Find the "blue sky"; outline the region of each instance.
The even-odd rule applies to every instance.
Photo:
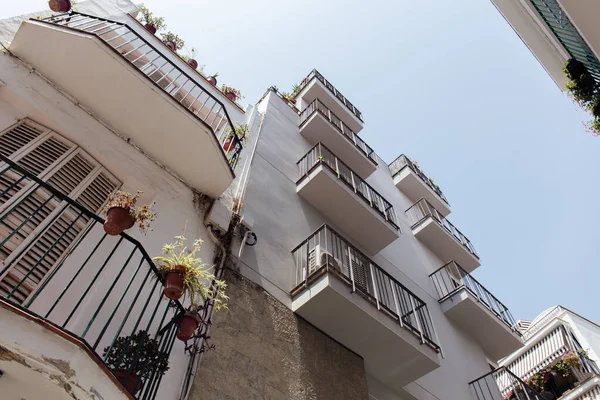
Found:
[[[600,140],[587,133],[581,123],[588,117],[561,92],[489,0],[386,1],[310,0],[297,1],[273,0],[168,1],[146,0],[145,5],[166,18],[170,29],[186,40],[187,48],[198,48],[198,62],[206,65],[205,72],[220,72],[219,82],[241,89],[246,102],[255,102],[271,84],[287,91],[315,66],[362,111],[366,125],[360,136],[388,163],[403,152],[417,161],[427,174],[438,183],[452,205],[451,221],[473,242],[484,263],[473,275],[510,308],[517,319],[530,319],[546,308],[560,303],[600,323],[596,297],[600,247],[596,236],[600,222],[600,207],[594,203],[600,196],[598,181]],[[23,0],[4,5],[0,10],[0,18],[47,8],[45,0]]]

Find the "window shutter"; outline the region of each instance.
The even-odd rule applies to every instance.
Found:
[[[69,248],[85,230],[89,223],[89,217],[81,214],[76,208],[54,196],[46,189],[12,171],[0,174],[0,199],[0,262],[0,295],[22,304],[31,296],[42,281],[66,254]],[[7,156],[61,192],[78,201],[95,214],[100,211],[110,193],[120,186],[120,182],[82,150],[72,143],[52,131],[42,140],[32,134],[27,136],[20,132],[30,132],[31,127],[24,123],[13,128],[0,137],[0,153],[5,147],[4,142],[18,143],[22,151],[16,150],[17,144],[10,147],[12,153]],[[27,138],[31,143],[23,142]]]

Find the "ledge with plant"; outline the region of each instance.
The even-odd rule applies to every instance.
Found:
[[[183,341],[189,340],[193,335],[201,321],[198,312],[204,305],[205,301],[212,300],[215,312],[227,307],[228,297],[225,293],[226,283],[218,278],[212,273],[213,267],[206,264],[197,255],[201,248],[203,241],[199,239],[194,241],[192,249],[188,250],[185,236],[177,236],[174,243],[163,245],[163,256],[154,257],[153,260],[158,270],[159,277],[164,279],[164,294],[168,299],[178,300],[186,293],[189,301],[188,310],[179,321],[179,329],[176,337]]]
[[[107,366],[131,394],[135,395],[143,386],[145,380],[153,378],[162,377],[169,368],[169,354],[165,351],[161,350],[159,343],[156,339],[152,339],[147,331],[141,330],[130,336],[119,337],[112,346],[105,347],[103,357]]]
[[[168,31],[170,32],[162,33],[160,35],[161,37],[163,42],[168,48],[174,52],[176,52],[180,50],[184,47],[185,43],[183,39],[182,39],[177,35],[172,32]]]
[[[144,26],[150,33],[155,34],[160,31],[166,28],[165,19],[162,17],[156,17],[147,7],[141,6],[138,8],[139,12],[138,17],[140,21]]]
[[[238,90],[232,87],[223,84],[220,89],[226,96],[227,98],[233,102],[235,102],[240,99],[242,98],[241,92]]]
[[[104,229],[107,234],[115,236],[120,234],[125,230],[129,229],[137,224],[141,232],[145,234],[150,227],[150,222],[154,221],[157,215],[152,209],[154,204],[147,204],[137,207],[135,207],[141,193],[139,190],[135,195],[122,191],[116,191],[109,195],[104,211],[106,218],[104,225]]]

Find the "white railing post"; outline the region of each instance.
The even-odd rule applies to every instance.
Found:
[[[401,312],[399,305],[399,301],[397,292],[396,291],[396,286],[394,282],[389,283],[391,284],[392,292],[395,305],[396,313],[397,313],[400,326],[403,327],[403,324]]]
[[[370,271],[371,273],[371,277],[373,288],[374,295],[376,300],[377,309],[380,310],[380,306],[378,293],[374,275],[373,264],[369,262]]]

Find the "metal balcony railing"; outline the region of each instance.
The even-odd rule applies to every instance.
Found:
[[[301,82],[300,87],[301,87],[300,91],[314,78],[319,80],[333,95],[349,109],[351,113],[357,117],[361,122],[363,121],[361,112],[355,107],[328,81],[314,68]]]
[[[164,55],[171,51],[156,37],[156,43],[150,43],[134,30],[126,24],[76,12],[68,12],[44,19],[43,22],[82,32],[96,36],[109,46],[195,117],[208,126],[216,137],[233,172],[237,164],[243,147],[241,140],[234,134],[234,126],[223,103],[200,85],[200,77],[193,78],[185,71]],[[189,69],[191,74],[197,73]]]
[[[402,154],[395,160],[389,165],[389,167],[392,177],[401,172],[405,168],[410,168],[424,183],[430,187],[432,191],[437,194],[439,198],[443,200],[447,204],[449,204],[448,201],[437,184],[434,183],[433,180],[426,176],[417,165],[417,164],[413,162],[406,156]]]
[[[4,162],[0,176],[0,261],[0,301],[6,302],[76,338],[93,352],[101,365],[105,361],[119,338],[128,337],[141,331],[157,342],[160,350],[171,354],[177,331],[177,322],[184,309],[179,302],[165,301],[161,277],[143,245],[126,234],[107,236],[103,229],[103,219],[4,156],[0,156],[0,162]],[[125,382],[134,371],[151,371],[142,381],[135,398],[141,400],[150,400],[156,397],[162,378],[152,367],[141,348],[134,348],[129,362],[120,366],[103,365]],[[51,219],[44,229],[37,227],[36,221]]]
[[[369,206],[386,220],[394,229],[398,230],[399,228],[393,206],[374,189],[331,152],[326,146],[319,142],[305,155],[298,161],[300,176],[299,183],[305,179],[317,166],[322,165],[334,172],[338,179],[347,185]]]
[[[571,56],[584,64],[597,81],[600,81],[600,62],[579,33],[559,4],[556,0],[530,0],[532,4],[542,18],[559,41]]]
[[[412,229],[414,229],[428,218],[432,218],[434,220],[450,234],[466,249],[475,257],[479,260],[479,257],[470,241],[452,224],[444,217],[425,199],[421,199],[407,210],[406,211]]]
[[[520,336],[522,335],[516,326],[516,322],[507,307],[473,277],[455,262],[453,260],[430,275],[436,289],[440,303],[442,302],[460,290],[465,289],[469,291],[473,296],[477,298],[478,302],[492,312],[496,317],[510,328],[515,333]]]
[[[469,383],[474,400],[545,400],[545,399],[513,373],[505,367],[501,367]]]
[[[347,139],[352,143],[376,165],[376,161],[374,157],[374,150],[369,146],[360,138],[339,118],[318,99],[316,99],[306,107],[300,114],[300,127],[302,127],[307,120],[315,113],[317,112],[325,118]]]
[[[425,302],[420,299],[331,228],[324,224],[315,232],[292,251],[296,266],[296,287],[292,290],[292,294],[309,287],[310,282],[323,273],[331,273],[340,278],[350,286],[352,291],[360,293],[377,307],[377,309],[398,321],[399,324],[419,337],[422,343],[427,344],[437,351],[441,350],[437,344],[432,320]]]

